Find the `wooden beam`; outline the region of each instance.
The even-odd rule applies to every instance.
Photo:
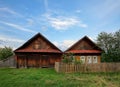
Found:
[[[18,58],[16,54],[15,56],[16,64],[16,68],[19,68],[18,62]]]

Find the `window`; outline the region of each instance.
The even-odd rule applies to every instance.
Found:
[[[33,49],[41,49],[41,45],[37,43],[36,42],[33,46]]]
[[[40,40],[36,40],[33,45],[33,49],[41,49],[41,41]]]
[[[80,59],[82,62],[83,63],[85,63],[85,56],[81,56]]]
[[[93,63],[97,63],[97,56],[93,56]]]
[[[92,63],[92,56],[87,56],[87,63]]]

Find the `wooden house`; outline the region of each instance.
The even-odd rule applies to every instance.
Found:
[[[42,35],[39,33],[37,34],[33,37],[20,47],[14,51],[15,53],[15,57],[17,65],[17,68],[22,67],[28,67],[26,68],[33,67],[53,67],[55,62],[57,61],[57,62],[61,61],[62,51],[59,49],[54,45],[47,39]]]
[[[80,60],[84,63],[100,63],[101,59],[101,54],[102,50],[91,40],[86,36],[84,37],[77,42],[65,51],[64,53],[73,53],[74,57],[77,61],[81,61]]]

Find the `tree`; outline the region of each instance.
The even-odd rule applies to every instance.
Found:
[[[113,39],[113,34],[111,33],[109,34],[105,32],[101,32],[98,36],[97,38],[97,42],[98,46],[99,46],[106,52],[108,52],[109,49],[113,48],[114,38]]]
[[[8,57],[13,55],[13,52],[11,47],[7,47],[5,46],[4,48],[0,48],[0,60],[2,60],[8,58]]]
[[[116,61],[120,61],[120,28],[116,33],[115,31],[114,38],[114,45],[115,47],[111,50],[113,50],[112,53],[112,55],[113,53],[115,57],[114,60]]]
[[[110,33],[102,32],[98,35],[97,40],[98,47],[99,45],[104,51],[102,54],[102,61],[105,62],[120,62],[120,30],[118,30],[118,31],[114,33]]]

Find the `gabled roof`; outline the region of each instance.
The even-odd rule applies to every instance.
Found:
[[[42,34],[38,33],[30,39],[21,46],[14,51],[15,52],[41,52],[54,53],[61,53],[62,51],[58,48],[46,38],[42,35]],[[37,49],[39,50],[33,49],[28,50],[26,49],[22,49],[24,48],[28,45],[34,40],[38,37],[41,37],[43,39],[53,47],[55,49],[48,49],[50,50],[44,49]]]
[[[83,37],[83,38],[79,40],[69,48],[65,51],[63,52],[67,53],[71,52],[72,53],[101,53],[102,51],[102,49],[97,46],[93,41],[86,36]],[[95,49],[86,49],[88,50],[84,49],[81,49],[77,50],[79,49],[74,49],[74,47],[80,43],[80,42],[84,40],[87,40],[91,43],[94,48]]]

